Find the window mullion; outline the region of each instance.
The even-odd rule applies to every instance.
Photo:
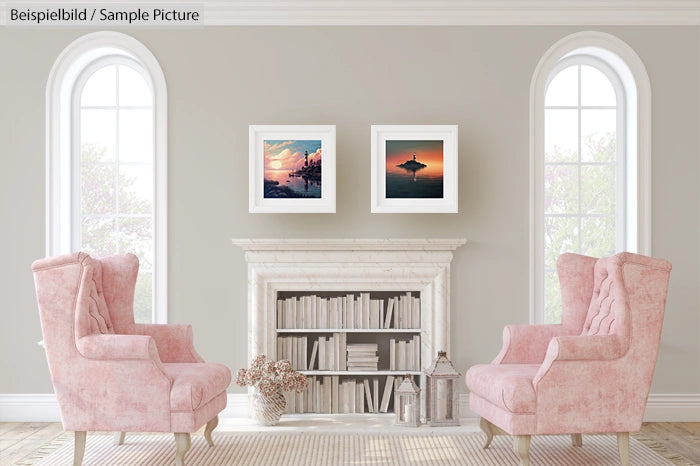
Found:
[[[115,199],[115,223],[116,253],[121,253],[120,228],[120,216],[119,173],[120,166],[119,162],[120,158],[120,145],[119,141],[120,131],[120,118],[119,71],[119,65],[115,65],[115,71],[116,75],[115,82],[116,87],[115,92],[116,97],[115,108],[115,172],[114,177]]]
[[[73,111],[74,118],[72,131],[73,135],[72,145],[71,149],[72,153],[70,170],[71,178],[70,182],[71,186],[71,250],[80,249],[82,244],[82,211],[81,207],[82,185],[82,178],[81,174],[82,168],[82,151],[81,147],[82,135],[82,111]]]
[[[582,137],[582,100],[582,84],[581,80],[582,76],[582,66],[578,64],[578,97],[578,106],[577,110],[578,114],[578,129],[577,133],[578,139],[578,162],[577,166],[578,176],[578,228],[579,226],[578,235],[578,252],[582,253],[582,244],[581,240],[582,234],[582,143],[581,145]]]

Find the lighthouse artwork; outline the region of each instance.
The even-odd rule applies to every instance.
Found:
[[[322,140],[264,140],[264,198],[322,198]]]
[[[386,174],[385,195],[386,199],[395,198],[443,198],[444,186],[444,140],[387,140],[385,149],[386,159]]]
[[[249,125],[249,212],[257,213],[334,213],[336,196],[335,181],[335,125]]]
[[[458,125],[371,125],[371,212],[376,213],[458,213],[458,187],[457,183],[458,167]]]

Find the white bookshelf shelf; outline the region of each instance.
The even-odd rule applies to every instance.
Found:
[[[305,392],[287,397],[288,411],[298,413],[373,413],[393,411],[393,392],[406,373],[420,380],[421,370],[421,340],[424,330],[421,326],[421,291],[383,291],[327,292],[312,294],[305,292],[284,291],[276,295],[276,325],[272,328],[275,339],[277,359],[289,359],[294,368],[308,378],[309,386]]]
[[[406,374],[416,375],[420,375],[421,371],[410,370],[396,371],[385,370],[369,371],[339,371],[317,370],[301,370],[300,373],[307,375],[315,375],[324,376],[338,375],[342,376],[346,375],[351,376],[382,376],[389,375],[402,376]]]
[[[416,328],[406,328],[394,329],[396,328],[380,329],[375,328],[367,329],[359,329],[345,328],[337,329],[325,328],[321,329],[317,328],[307,329],[298,329],[294,328],[290,329],[286,328],[276,330],[277,333],[368,333],[372,334],[377,333],[420,333],[422,329]]]

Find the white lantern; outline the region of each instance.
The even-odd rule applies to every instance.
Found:
[[[395,424],[400,426],[417,427],[420,425],[420,388],[414,383],[410,374],[406,374],[404,379],[394,393]]]
[[[425,372],[427,379],[426,405],[428,410],[426,417],[430,426],[454,426],[459,425],[459,408],[457,386],[460,375],[454,368],[452,364],[447,358],[445,351],[439,351],[437,358]]]

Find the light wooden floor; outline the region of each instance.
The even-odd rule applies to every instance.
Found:
[[[63,433],[60,423],[0,423],[0,465],[13,465],[32,455],[38,448],[50,442]],[[686,460],[673,461],[677,464],[690,465],[700,465],[700,423],[645,423],[640,433],[634,434],[635,438],[641,439],[645,438],[661,444],[667,450],[684,458]]]
[[[700,465],[700,422],[695,423],[644,423],[641,432],[633,435],[636,438],[644,437],[661,444],[669,451],[677,454],[688,460],[687,464],[696,465]]]

